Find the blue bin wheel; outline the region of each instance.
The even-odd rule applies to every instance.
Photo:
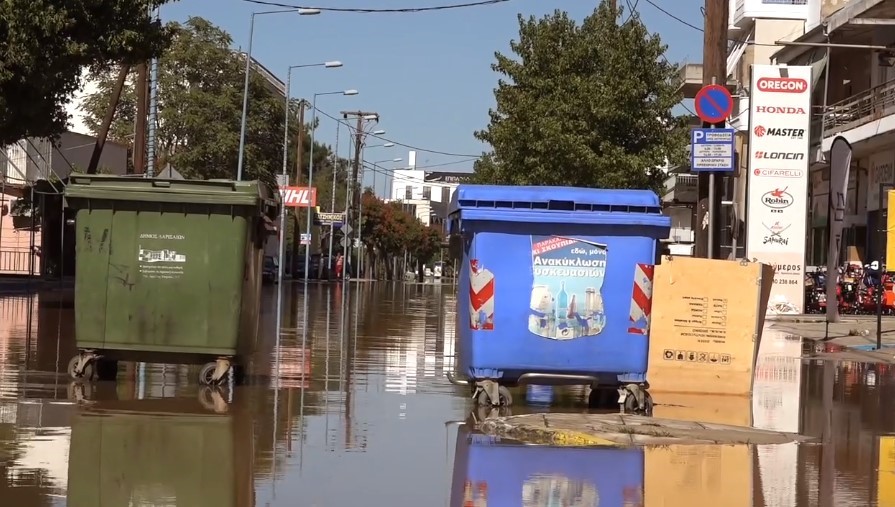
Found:
[[[513,402],[512,396],[508,388],[504,386],[499,386],[498,388],[500,400],[499,401],[499,406],[510,406]],[[492,403],[487,393],[483,390],[479,392],[479,393],[476,399],[477,404],[481,406],[492,406]]]
[[[640,410],[635,396],[629,394],[626,398],[624,404],[624,413],[634,415],[652,416],[653,410],[653,401],[648,391],[644,391],[644,408]]]

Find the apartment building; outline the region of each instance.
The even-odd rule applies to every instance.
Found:
[[[734,98],[734,111],[727,125],[737,131],[736,148],[739,155],[738,170],[733,176],[721,178],[724,205],[722,209],[721,254],[726,257],[732,253],[738,258],[745,256],[746,212],[746,172],[748,168],[750,90],[752,65],[782,63],[811,66],[815,88],[814,97],[823,97],[822,88],[826,65],[825,49],[816,47],[788,47],[777,44],[782,41],[803,41],[808,33],[822,32],[825,21],[848,5],[851,10],[861,0],[730,0],[728,28],[729,49],[725,79],[718,78],[718,82],[725,82]],[[689,174],[689,166],[671,169],[666,185],[665,205],[673,219],[679,241],[672,241],[671,248],[683,255],[692,250],[694,237],[692,225],[695,221],[696,193],[689,190],[695,186],[696,175]],[[692,99],[703,85],[703,66],[698,63],[690,63],[681,67],[682,91],[686,99]],[[809,257],[814,257],[824,249],[825,240],[821,237],[809,244]],[[794,51],[803,57],[792,61],[781,61],[778,53]],[[819,122],[812,126],[811,136],[817,137]],[[813,217],[810,225],[820,224],[820,217]],[[686,210],[690,210],[690,222],[686,218]]]
[[[447,215],[447,210],[454,192],[460,183],[468,181],[472,177],[472,172],[436,172],[413,169],[399,169],[392,172],[392,190],[389,198],[394,201],[400,201],[408,206],[409,210],[425,225],[442,224]]]
[[[820,264],[826,261],[829,167],[827,162],[832,141],[842,135],[853,147],[853,155],[846,199],[845,231],[843,235],[844,253],[852,259],[867,263],[884,257],[886,247],[887,191],[895,186],[895,58],[895,0],[862,0],[838,1],[828,0],[823,2],[820,21],[796,39],[797,43],[838,45],[827,47],[804,45],[786,47],[776,51],[772,58],[779,64],[804,65],[819,61],[824,62],[822,72],[816,74],[813,98],[812,151],[809,188],[811,204],[808,210],[811,229],[809,236],[809,264]]]

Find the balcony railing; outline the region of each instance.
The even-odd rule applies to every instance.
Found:
[[[30,272],[34,275],[39,274],[39,260],[37,256],[26,250],[2,250],[0,253],[0,274],[9,274],[26,275]]]
[[[829,106],[823,120],[824,137],[830,137],[839,132],[859,127],[870,122],[891,114],[895,114],[895,80],[893,80],[860,93]]]

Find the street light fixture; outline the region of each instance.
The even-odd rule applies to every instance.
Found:
[[[379,168],[379,164],[387,162],[393,162],[395,163],[403,161],[403,158],[398,157],[400,158],[396,158],[378,161],[372,163],[373,167],[373,185],[374,195],[378,195],[376,180]]]
[[[312,119],[311,124],[316,127],[317,110],[316,105],[317,96],[334,95],[353,96],[358,94],[357,89],[345,89],[347,90],[317,93],[313,94],[312,105]],[[308,182],[308,188],[312,187],[313,181],[314,161],[315,129],[311,131],[310,142]],[[304,283],[308,282],[310,262],[310,244],[306,246],[305,256],[304,277]],[[306,222],[306,234],[310,239],[311,229],[311,212],[309,208],[307,213]],[[333,226],[331,226],[330,243],[332,243]],[[333,175],[333,196],[335,185],[335,175]]]
[[[387,132],[384,130],[376,130],[371,133],[374,135],[383,135]]]
[[[329,68],[335,68],[342,67],[343,65],[344,64],[340,61],[335,60],[337,61],[328,61],[323,63],[324,67]]]
[[[256,12],[251,13],[250,23],[249,40],[246,55],[242,112],[238,156],[237,181],[242,180],[243,170],[247,112],[248,104],[248,95],[252,57],[253,40],[255,19],[256,16],[272,14],[289,13],[296,13],[301,16],[320,15],[322,10],[315,8],[289,8],[284,9]],[[341,62],[329,62],[332,63],[338,63],[341,67]],[[287,94],[287,103],[288,101],[288,92]],[[326,66],[326,62],[322,65]]]

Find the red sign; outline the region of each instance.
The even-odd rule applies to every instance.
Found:
[[[799,78],[769,77],[762,77],[757,82],[757,87],[760,91],[767,92],[800,93],[808,91],[808,84],[806,80]]]
[[[287,207],[311,208],[316,206],[316,188],[310,187],[285,186],[280,188],[280,193],[283,200],[283,205]]]

